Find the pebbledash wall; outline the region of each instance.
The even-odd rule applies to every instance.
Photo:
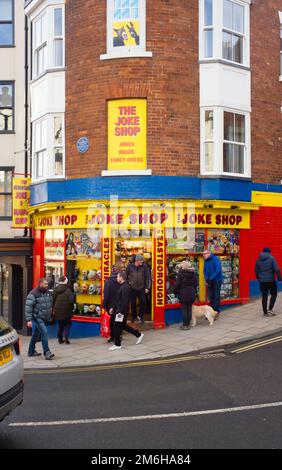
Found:
[[[195,205],[200,212],[208,211],[214,216],[217,211],[237,215],[243,213],[250,222],[244,227],[227,225],[226,236],[234,237],[227,230],[239,230],[239,253],[232,253],[232,257],[239,258],[239,294],[221,302],[225,305],[248,302],[251,297],[259,294],[254,274],[255,260],[264,246],[269,246],[282,269],[282,246],[280,239],[282,224],[282,175],[280,162],[282,153],[281,126],[281,81],[279,81],[280,39],[279,1],[222,0],[212,1],[197,0],[145,1],[129,2],[128,13],[124,13],[122,2],[88,0],[84,2],[56,0],[55,4],[64,10],[65,26],[64,47],[66,68],[59,71],[65,75],[65,85],[60,94],[60,108],[56,108],[50,93],[49,108],[34,116],[34,123],[43,118],[46,111],[64,114],[64,174],[37,178],[34,174],[31,189],[31,210],[34,226],[34,284],[44,273],[44,248],[46,229],[55,230],[60,227],[54,223],[56,216],[86,209],[103,203],[109,208],[112,195],[117,195],[120,201],[141,203],[148,201],[153,205],[181,202]],[[132,169],[125,163],[116,168],[111,168],[109,150],[112,141],[109,135],[111,122],[109,103],[129,99],[138,107],[140,99],[146,103],[147,124],[141,123],[145,136],[142,156],[144,167]],[[168,304],[165,291],[163,304],[158,311],[153,304],[152,319],[155,327],[159,328],[181,319],[180,304]],[[128,35],[130,22],[126,14],[135,15],[138,7],[138,21],[132,17],[132,23],[139,36],[139,47],[114,46],[115,29],[122,29],[121,16],[125,15],[124,25]],[[77,315],[72,332],[76,336],[99,334],[100,319]],[[232,168],[224,163],[224,144],[238,148],[243,144],[243,163]],[[33,0],[26,3],[26,11],[33,22],[48,7],[49,1]],[[228,49],[229,59],[223,56],[222,36],[232,38],[241,37],[242,56],[236,49]],[[225,135],[224,128],[231,132],[232,126],[225,123],[227,117],[243,121],[240,137]],[[227,24],[223,12],[230,8],[231,19],[235,10],[242,12],[242,26],[234,23]],[[59,72],[50,67],[39,79],[32,82],[31,87],[35,90],[36,82]],[[34,93],[32,97],[34,109],[39,109],[43,95]],[[211,235],[205,226],[204,247],[209,246]],[[184,248],[181,254],[194,260],[195,254]],[[156,268],[156,251],[153,243],[152,252],[152,265]],[[200,301],[207,301],[202,280]],[[163,274],[163,285],[167,286],[169,272]],[[110,14],[115,6],[116,17],[114,26]],[[210,225],[211,230],[224,230],[224,226]],[[201,254],[199,250],[197,268],[202,269]],[[112,253],[115,248],[115,239],[110,237]],[[71,228],[63,227],[68,238]],[[213,39],[211,53],[209,42],[211,35]],[[49,226],[43,225],[44,216]],[[61,98],[65,96],[65,109]],[[123,3],[126,11],[128,2]]]

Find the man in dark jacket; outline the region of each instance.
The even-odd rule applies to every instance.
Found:
[[[184,330],[189,330],[192,317],[192,306],[195,300],[196,296],[196,290],[198,283],[197,277],[191,263],[185,260],[181,265],[181,269],[178,275],[176,280],[176,284],[174,290],[175,294],[178,295],[180,301],[182,305],[183,320],[183,324],[180,328]]]
[[[277,275],[278,281],[282,281],[280,270],[276,260],[271,254],[271,248],[265,247],[256,262],[255,269],[256,278],[257,278],[260,284],[260,288],[262,296],[263,316],[274,316],[276,315],[273,310],[277,295],[277,290],[276,277]],[[269,291],[271,296],[269,306],[267,309],[267,303]]]
[[[144,256],[138,253],[135,257],[135,262],[127,264],[126,272],[127,280],[131,289],[131,300],[132,322],[136,321],[137,317],[137,298],[139,302],[139,314],[138,316],[141,323],[144,323],[144,314],[146,307],[146,299],[145,295],[149,292],[151,285],[151,280],[150,271],[148,266],[144,264]]]
[[[32,328],[32,335],[29,346],[28,353],[29,357],[42,355],[35,350],[35,344],[41,336],[42,347],[46,360],[50,360],[53,359],[55,355],[51,353],[48,343],[48,338],[47,323],[51,320],[53,300],[52,296],[48,289],[48,280],[42,277],[39,281],[38,287],[32,290],[28,295],[26,300],[25,313],[28,328]]]
[[[134,335],[137,339],[136,344],[140,344],[145,334],[139,332],[138,330],[134,329],[127,325],[127,317],[129,309],[131,294],[129,285],[127,281],[125,272],[119,272],[117,276],[117,281],[120,285],[117,302],[116,311],[114,321],[114,330],[113,328],[115,344],[109,348],[110,351],[121,349],[121,339],[122,329]]]
[[[58,321],[58,330],[57,335],[59,344],[64,344],[62,343],[70,344],[69,337],[70,330],[71,326],[71,318],[73,313],[74,305],[74,295],[71,290],[68,286],[68,278],[65,276],[61,276],[59,279],[59,284],[55,287],[53,295],[53,318]]]
[[[114,338],[114,320],[115,316],[114,313],[116,309],[120,285],[117,280],[118,272],[122,271],[122,267],[120,263],[112,266],[112,273],[110,277],[106,281],[104,285],[104,297],[102,306],[107,312],[111,316],[110,321],[110,337],[108,341],[109,343],[113,342]]]

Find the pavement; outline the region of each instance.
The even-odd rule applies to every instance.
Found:
[[[57,339],[49,339],[50,350],[55,354],[54,360],[48,361],[42,356],[28,358],[27,353],[30,337],[20,336],[21,342],[21,349],[25,369],[49,369],[81,367],[92,366],[157,359],[184,354],[197,354],[201,352],[229,347],[282,332],[282,292],[277,297],[274,312],[278,315],[271,317],[262,317],[261,299],[256,299],[247,304],[236,306],[222,311],[219,317],[211,327],[205,318],[198,319],[196,326],[186,331],[180,330],[180,324],[175,324],[160,330],[153,329],[149,330],[139,327],[144,333],[142,344],[136,345],[136,339],[132,334],[123,333],[122,350],[108,351],[110,345],[105,338],[99,337],[72,339],[70,333],[70,344],[58,344]],[[42,352],[41,343],[37,343],[37,352]]]

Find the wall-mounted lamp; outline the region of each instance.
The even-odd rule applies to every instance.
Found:
[[[213,204],[204,204],[203,207],[206,208],[213,208]]]
[[[230,208],[233,209],[238,209],[241,207],[236,205],[231,205]]]
[[[65,209],[64,208],[64,206],[62,205],[58,205],[56,209],[59,210]]]

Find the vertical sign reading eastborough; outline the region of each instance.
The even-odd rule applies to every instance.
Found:
[[[114,100],[108,101],[108,170],[143,170],[147,168],[146,155],[147,125],[147,103],[146,99],[124,99],[120,100]]]

